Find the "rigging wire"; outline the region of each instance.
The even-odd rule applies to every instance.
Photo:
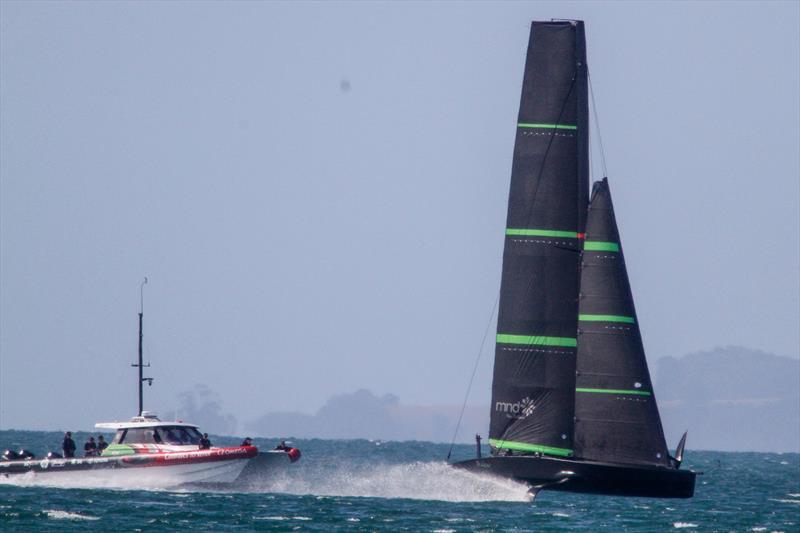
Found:
[[[475,362],[464,399],[461,408],[456,426],[447,455],[447,461],[449,461],[451,456],[452,451],[460,426],[468,399],[484,348],[487,337],[492,324],[492,320],[496,312],[500,296],[500,291],[498,290],[497,294],[483,337]]]
[[[587,76],[591,99],[591,105],[594,118],[595,129],[597,134],[599,145],[604,178],[608,177],[606,162],[600,127],[599,119],[593,89],[590,73],[590,71],[587,64]]]

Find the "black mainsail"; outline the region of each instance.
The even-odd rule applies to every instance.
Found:
[[[588,114],[586,65],[583,22],[534,22],[529,43],[515,143],[506,230],[492,397],[490,444],[497,449],[548,453],[563,456],[572,455],[580,252],[588,198]]]
[[[503,263],[492,392],[490,431],[491,457],[456,463],[457,467],[526,480],[535,492],[543,488],[566,491],[658,497],[692,497],[695,473],[679,469],[683,444],[676,460],[668,455],[641,339],[607,180],[596,183],[589,203],[587,66],[583,23],[579,21],[533,22],[525,69],[512,168]]]

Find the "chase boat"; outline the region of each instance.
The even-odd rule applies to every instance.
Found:
[[[126,422],[95,423],[97,429],[116,431],[113,440],[99,454],[82,457],[65,457],[52,451],[43,458],[36,458],[31,452],[24,450],[17,452],[7,450],[0,458],[0,478],[22,475],[46,476],[51,477],[70,472],[80,473],[80,479],[129,483],[151,486],[173,486],[189,483],[228,483],[243,479],[249,479],[267,469],[295,462],[301,457],[298,449],[284,446],[280,449],[259,453],[258,447],[248,444],[226,447],[202,446],[202,435],[196,425],[178,421],[161,421],[154,413],[143,410],[143,382],[152,385],[153,378],[142,377],[142,369],[147,366],[142,361],[142,331],[143,309],[140,309],[138,363],[131,366],[138,367],[139,415]],[[140,288],[148,281],[146,277]]]
[[[26,453],[4,454],[4,459],[12,459],[0,461],[0,476],[30,473],[49,476],[69,472],[91,472],[93,477],[107,478],[110,473],[115,481],[140,481],[147,484],[168,485],[203,482],[234,482],[250,460],[259,454],[257,447],[250,445],[201,449],[200,444],[202,436],[196,425],[175,421],[166,422],[158,419],[154,414],[144,411],[140,416],[134,417],[128,422],[96,423],[95,428],[117,431],[112,441],[98,456],[66,458],[52,452],[42,459],[35,458]]]

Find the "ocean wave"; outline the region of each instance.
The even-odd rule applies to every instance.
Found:
[[[61,510],[45,510],[44,512],[49,518],[59,520],[63,519],[70,520],[79,520],[96,521],[100,519],[99,517],[90,516],[86,515],[82,515],[78,513],[74,513]]]

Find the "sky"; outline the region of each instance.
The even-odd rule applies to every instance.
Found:
[[[404,404],[460,404],[498,291],[509,179],[525,53],[531,19],[570,18],[586,20],[589,64],[608,172],[648,359],[734,344],[797,358],[800,347],[800,6],[797,2],[522,2],[498,3],[285,2],[2,2],[0,6],[0,429],[89,428],[96,421],[128,418],[137,409],[135,368],[140,285],[144,277],[145,356],[154,385],[146,390],[145,407],[168,414],[182,393],[202,383],[218,394],[222,408],[244,422],[270,411],[314,412],[332,395],[367,388],[378,394],[395,393]],[[486,348],[468,403],[488,406],[492,359]],[[593,141],[593,178],[602,178],[597,137]]]

